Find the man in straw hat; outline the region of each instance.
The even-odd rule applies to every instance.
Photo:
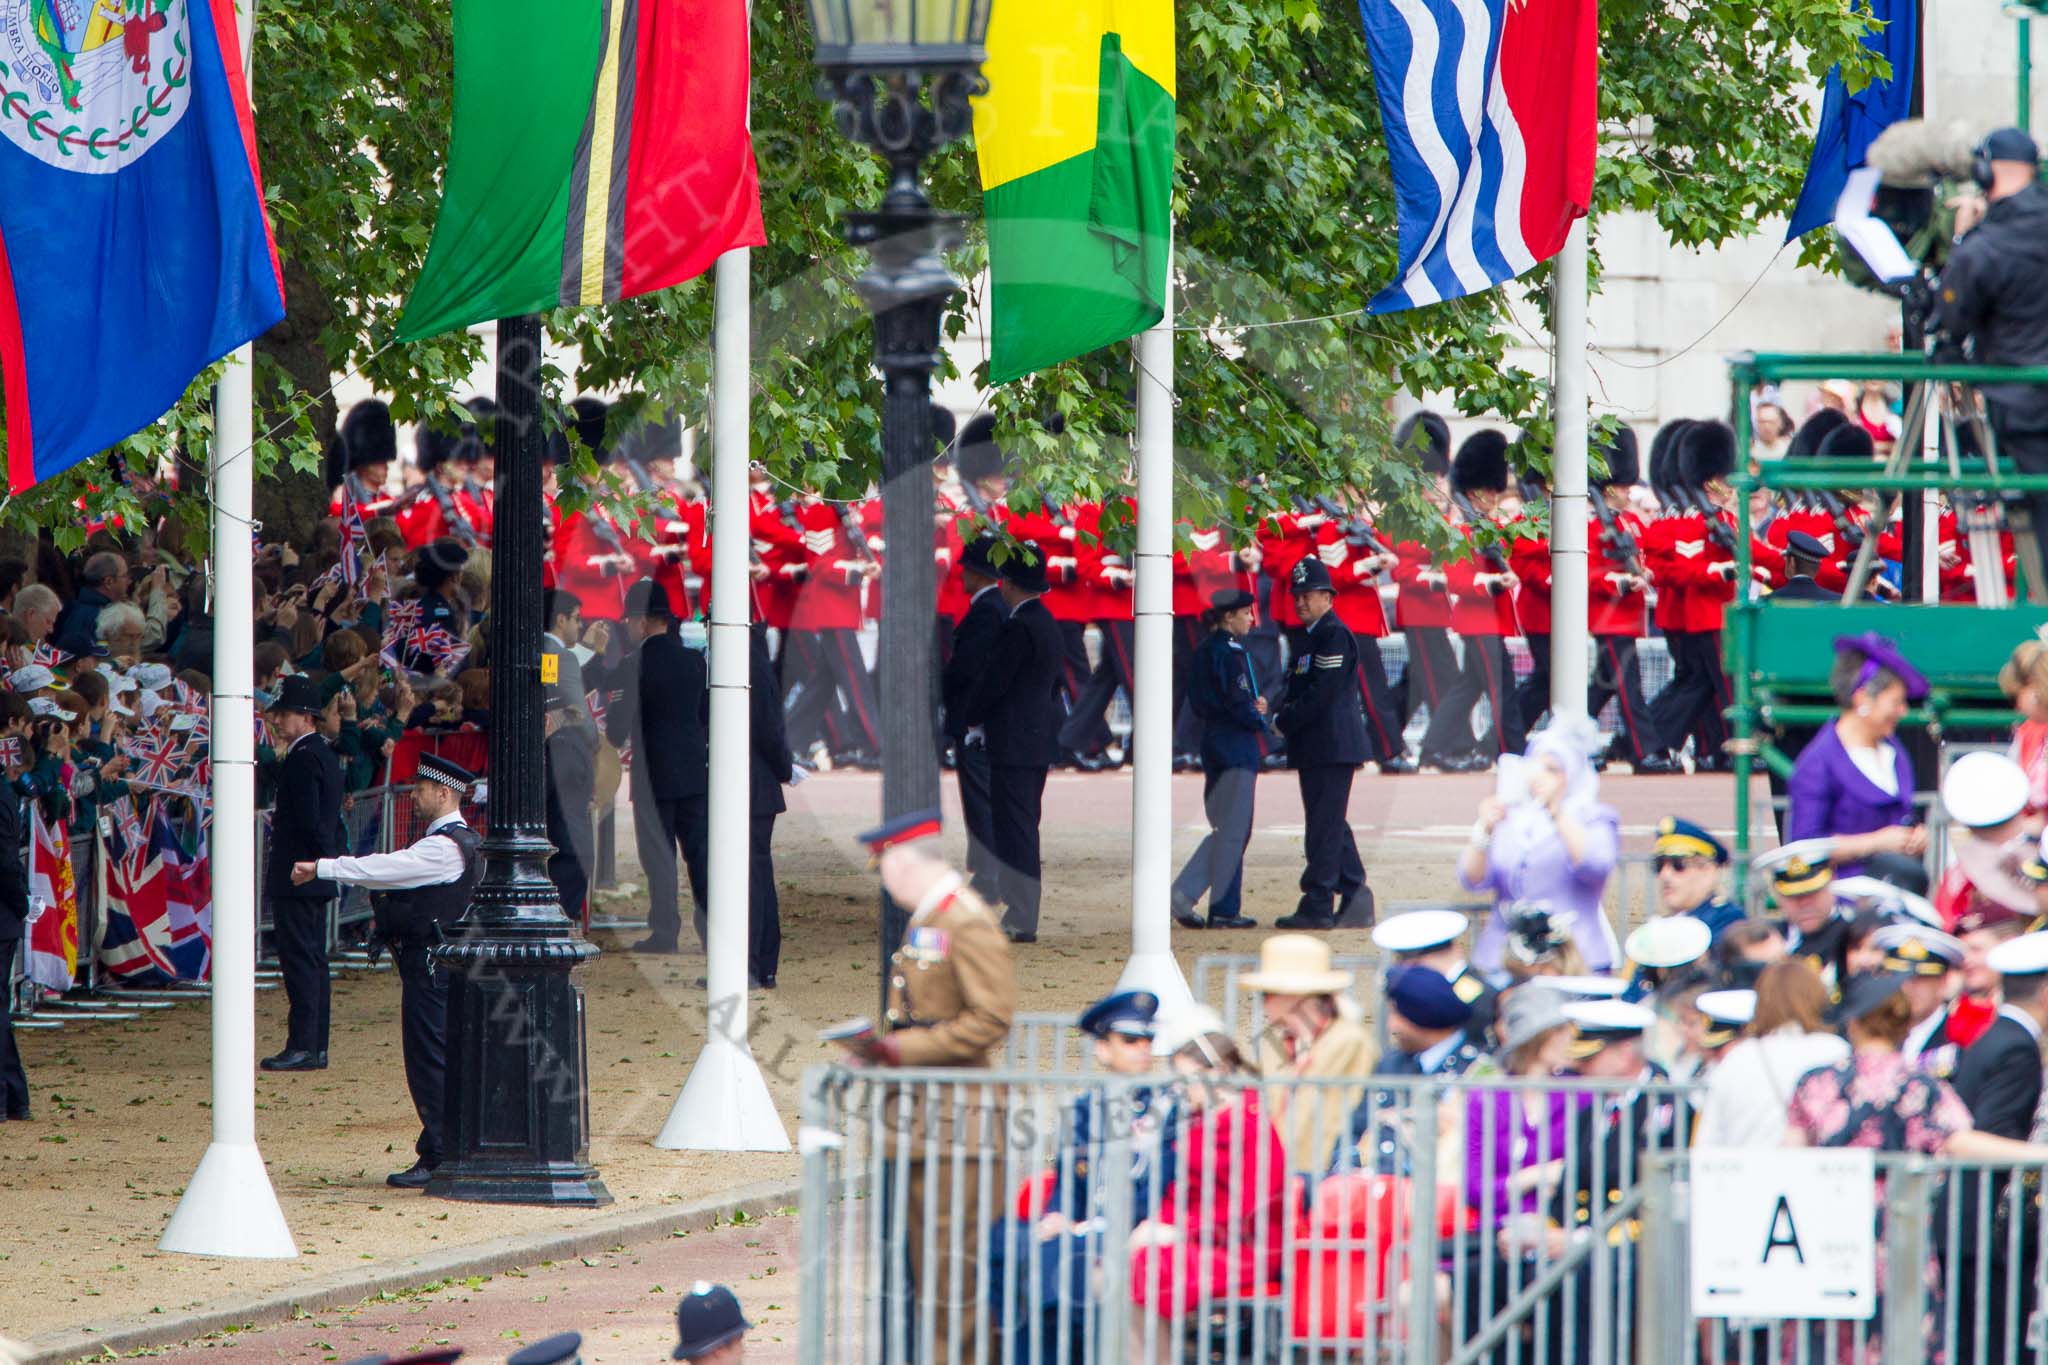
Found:
[[[374,906],[378,933],[393,945],[401,986],[402,1047],[407,1083],[423,1128],[415,1144],[417,1159],[412,1168],[387,1176],[387,1184],[400,1188],[423,1189],[444,1155],[443,1112],[449,981],[447,969],[434,966],[429,951],[465,913],[482,867],[477,853],[482,837],[467,824],[460,807],[475,777],[452,760],[426,753],[420,757],[413,793],[415,808],[426,824],[426,833],[404,850],[358,857],[326,857],[292,864],[292,881],[303,886],[317,880],[364,886],[381,893]]]
[[[1264,1023],[1261,1071],[1270,1079],[1342,1078],[1360,1083],[1337,1087],[1275,1086],[1268,1104],[1285,1146],[1290,1171],[1315,1173],[1326,1169],[1337,1141],[1348,1133],[1349,1117],[1364,1092],[1363,1081],[1373,1073],[1377,1049],[1352,996],[1353,973],[1334,969],[1329,942],[1309,934],[1279,934],[1261,943],[1259,968],[1241,979],[1244,988],[1260,993]]]

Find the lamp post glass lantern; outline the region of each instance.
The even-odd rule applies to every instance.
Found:
[[[941,362],[940,327],[947,303],[960,287],[940,255],[964,239],[964,219],[935,211],[923,187],[922,163],[933,152],[966,134],[971,126],[970,98],[987,88],[981,73],[990,0],[811,0],[821,94],[832,102],[840,133],[879,152],[890,165],[890,180],[878,210],[846,215],[846,240],[869,251],[872,263],[855,284],[874,317],[876,363],[884,382],[881,465],[885,543],[898,549],[884,560],[879,646],[884,819],[939,806],[939,771],[933,721],[936,710],[932,608],[937,587],[933,557],[913,549],[931,544],[933,510],[930,467],[935,451],[930,399],[930,375]],[[901,939],[904,912],[883,895],[879,931],[881,985],[886,1007],[889,957]]]

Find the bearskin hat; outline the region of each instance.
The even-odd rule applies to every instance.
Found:
[[[1641,482],[1639,446],[1635,430],[1624,423],[1615,429],[1614,433],[1601,447],[1607,469],[1606,476],[1598,481],[1598,486],[1631,486]]]
[[[434,472],[455,457],[462,438],[457,433],[438,428],[429,422],[418,426],[415,435],[415,461],[422,474]]]
[[[1733,473],[1737,464],[1734,430],[1727,423],[1718,421],[1697,421],[1690,426],[1679,444],[1681,477],[1688,486],[1699,487],[1715,479],[1725,479]]]
[[[600,466],[612,460],[613,450],[605,437],[610,406],[602,400],[587,395],[572,401],[573,430],[585,449],[591,452]]]
[[[464,435],[473,439],[477,445],[476,453],[467,457],[473,459],[485,453],[496,453],[498,439],[496,425],[498,406],[494,399],[483,395],[474,395],[464,401],[463,406],[469,412],[471,421],[464,426]]]
[[[1845,420],[1836,425],[1821,438],[1814,454],[1817,458],[1834,459],[1874,459],[1876,454],[1875,442],[1870,433],[1859,424]]]
[[[1451,467],[1452,484],[1459,492],[1468,493],[1477,490],[1504,491],[1509,485],[1508,442],[1503,433],[1492,429],[1481,429],[1466,438],[1458,450]]]
[[[1650,484],[1657,489],[1667,489],[1683,480],[1678,464],[1677,453],[1685,434],[1693,424],[1692,419],[1677,419],[1659,428],[1652,438],[1648,469]]]
[[[1438,414],[1429,410],[1418,410],[1404,418],[1396,427],[1393,436],[1394,449],[1398,452],[1415,451],[1425,472],[1434,476],[1448,475],[1451,441],[1448,423]]]
[[[970,420],[958,433],[956,460],[960,479],[972,483],[1007,472],[1008,462],[1004,452],[995,439],[995,419],[992,414],[982,413]]]
[[[341,424],[340,438],[347,455],[347,471],[353,472],[372,464],[395,462],[397,451],[397,433],[388,405],[378,399],[366,399],[352,406]]]
[[[1787,458],[1812,457],[1818,455],[1823,441],[1833,432],[1848,422],[1846,415],[1832,408],[1822,408],[1796,429],[1790,438],[1785,453]]]
[[[959,426],[953,411],[941,404],[935,402],[930,404],[931,421],[937,461],[941,463],[950,462],[953,458],[953,444]]]

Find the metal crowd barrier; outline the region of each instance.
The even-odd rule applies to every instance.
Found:
[[[1603,1081],[1399,1078],[1263,1081],[1238,1075],[1073,1076],[822,1068],[807,1073],[802,1118],[800,1361],[807,1365],[1030,1365],[1136,1361],[1292,1362],[1681,1362],[1643,1349],[1635,1318],[1649,1291],[1639,1256],[1649,1152],[1681,1142],[1693,1125],[1693,1093],[1684,1087]],[[1639,1135],[1634,1143],[1604,1140],[1615,1129]]]

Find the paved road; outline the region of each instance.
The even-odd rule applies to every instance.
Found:
[[[552,1263],[418,1293],[368,1300],[358,1307],[195,1341],[151,1355],[155,1361],[212,1365],[269,1365],[273,1362],[349,1361],[371,1354],[397,1355],[442,1345],[461,1345],[468,1361],[499,1362],[522,1346],[569,1329],[584,1334],[583,1360],[591,1365],[636,1365],[667,1360],[676,1342],[674,1312],[678,1300],[697,1279],[720,1279],[732,1285],[757,1329],[748,1339],[747,1360],[775,1365],[796,1361],[797,1221],[789,1216],[698,1232],[568,1262]]]

